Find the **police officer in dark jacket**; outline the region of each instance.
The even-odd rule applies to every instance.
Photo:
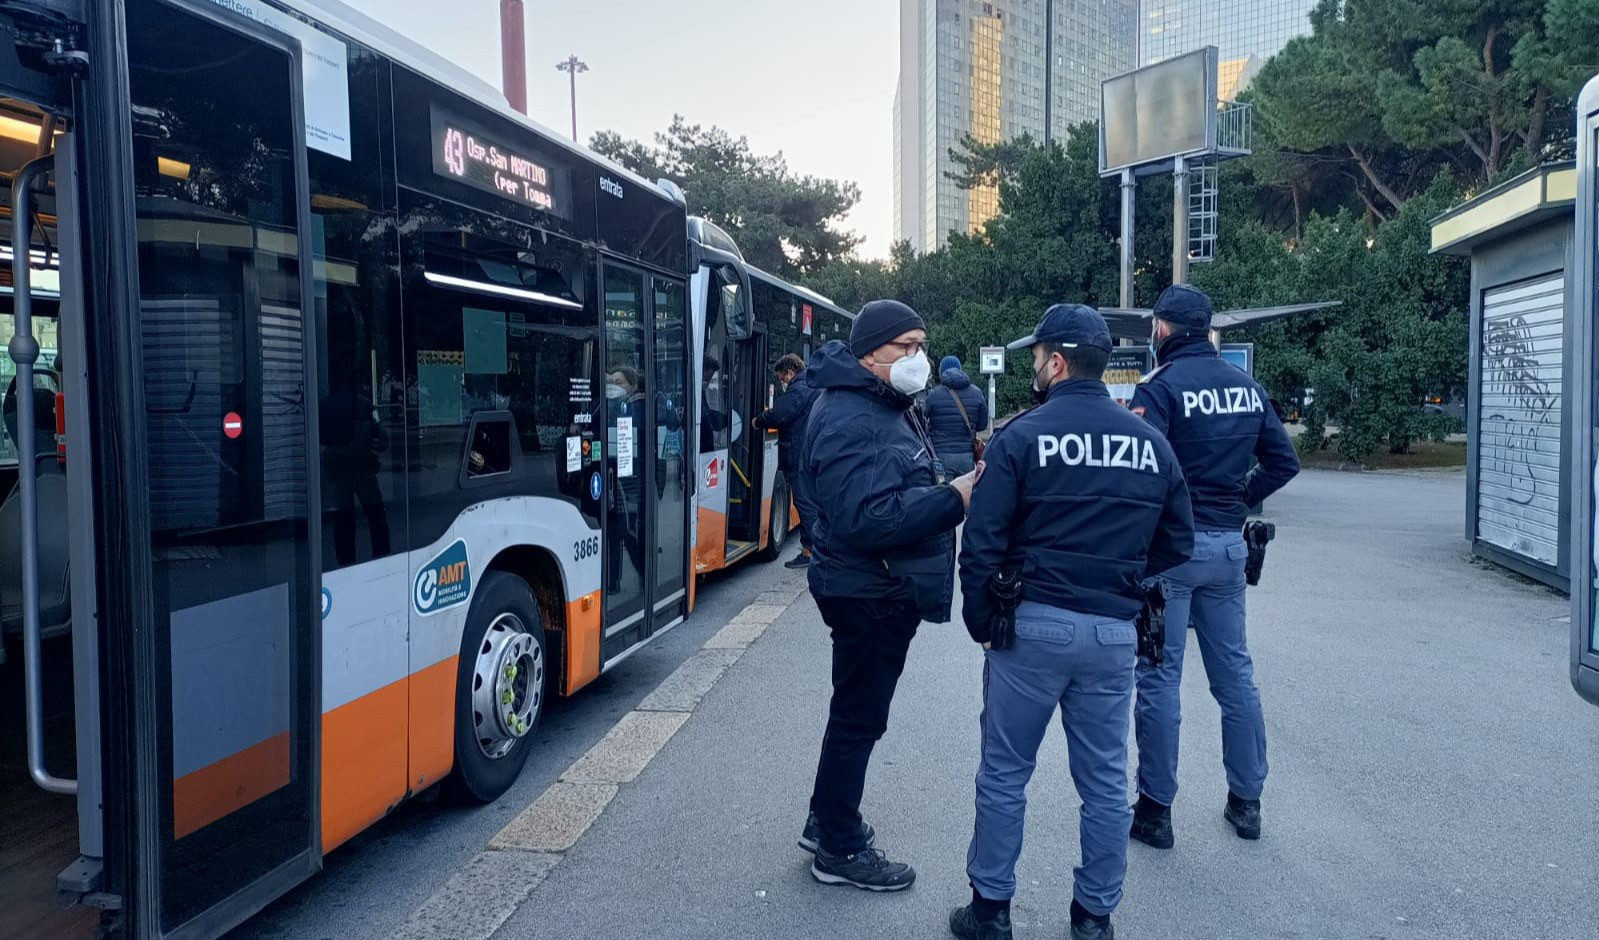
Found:
[[[1264,389],[1248,374],[1221,358],[1209,335],[1213,307],[1205,293],[1188,285],[1173,285],[1156,302],[1153,341],[1159,365],[1137,388],[1131,408],[1170,440],[1190,484],[1197,532],[1193,560],[1166,575],[1170,590],[1164,660],[1158,668],[1140,663],[1137,684],[1136,729],[1139,752],[1138,796],[1131,836],[1159,849],[1174,845],[1170,807],[1176,797],[1181,675],[1187,631],[1182,627],[1192,623],[1212,693],[1221,708],[1224,765],[1230,791],[1223,815],[1242,839],[1258,839],[1261,831],[1260,799],[1267,773],[1265,728],[1245,633],[1245,563],[1248,551],[1241,531],[1249,509],[1285,485],[1299,470],[1296,452]]]
[[[942,483],[926,435],[911,404],[930,376],[924,322],[909,306],[887,299],[867,304],[854,320],[849,343],[830,341],[812,356],[808,377],[818,392],[809,423],[801,472],[808,475],[817,513],[808,585],[832,637],[832,696],[810,809],[800,845],[816,854],[811,873],[818,881],[878,891],[898,891],[914,883],[915,871],[872,847],[875,832],[863,823],[859,810],[870,753],[886,728],[890,703],[920,621],[947,622],[952,601],[954,530],[964,518],[976,473]]]
[[[1050,307],[1032,334],[1009,348],[1031,348],[1038,407],[1015,419],[991,440],[962,539],[960,571],[965,627],[985,647],[982,755],[977,781],[976,826],[967,859],[973,902],[951,913],[951,930],[967,940],[1010,940],[1009,908],[1022,841],[1026,794],[1039,746],[1058,705],[1067,737],[1071,775],[1082,803],[1080,822],[1081,864],[1076,868],[1071,933],[1072,940],[1110,940],[1110,915],[1121,899],[1131,813],[1126,800],[1127,735],[1136,657],[1136,617],[1143,606],[1142,580],[1185,562],[1194,544],[1188,488],[1167,440],[1111,399],[1102,378],[1112,344],[1106,322],[1095,309],[1071,303]],[[996,603],[989,589],[996,572],[1020,568],[1021,602],[1014,615],[1014,638],[1006,649],[990,648]]]
[[[975,465],[973,444],[977,434],[987,429],[989,418],[986,400],[962,368],[960,360],[954,356],[946,356],[940,363],[940,386],[929,391],[924,406],[930,435],[937,455],[951,474],[971,471]]]
[[[797,569],[807,567],[811,556],[811,531],[814,524],[814,503],[801,494],[809,479],[800,470],[799,462],[806,428],[815,394],[805,373],[805,363],[798,355],[788,354],[781,358],[775,368],[776,377],[786,389],[774,402],[772,407],[753,419],[755,428],[779,431],[779,467],[789,484],[800,519],[801,554],[786,564],[786,568]]]

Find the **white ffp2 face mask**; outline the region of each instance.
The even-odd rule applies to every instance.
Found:
[[[925,388],[931,376],[931,364],[925,352],[919,352],[914,355],[901,358],[893,363],[890,368],[890,385],[905,395],[913,395]]]

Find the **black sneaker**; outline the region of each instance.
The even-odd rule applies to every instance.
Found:
[[[1071,905],[1071,921],[1070,940],[1114,940],[1115,932],[1108,915],[1092,915],[1074,899]]]
[[[802,553],[783,565],[786,568],[795,570],[808,568],[811,564],[811,560],[810,556]]]
[[[818,851],[819,841],[819,828],[815,812],[809,814],[801,836],[798,841],[799,847],[808,852],[814,854]],[[875,831],[870,825],[862,822],[862,831],[866,845],[870,848],[875,842]]]
[[[1262,823],[1259,800],[1245,800],[1230,792],[1224,814],[1224,819],[1234,827],[1236,833],[1240,838],[1253,841],[1260,839]]]
[[[951,912],[949,919],[949,926],[952,933],[962,940],[1012,940],[1012,934],[1010,914],[1008,910],[999,910],[992,919],[985,920],[980,917],[971,904]]]
[[[881,850],[867,848],[854,854],[845,856],[833,856],[818,849],[811,868],[812,876],[819,882],[830,885],[849,885],[873,892],[893,892],[909,888],[915,881],[915,871],[909,865],[889,861]]]
[[[1174,845],[1174,834],[1171,819],[1171,808],[1141,795],[1133,808],[1134,817],[1131,826],[1130,837],[1157,849],[1171,849]]]

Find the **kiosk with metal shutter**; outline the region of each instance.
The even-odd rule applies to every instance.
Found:
[[[1540,166],[1482,193],[1432,222],[1432,252],[1471,258],[1471,313],[1470,378],[1467,395],[1468,465],[1465,532],[1476,554],[1562,590],[1569,590],[1572,570],[1570,544],[1572,489],[1568,456],[1572,441],[1569,400],[1576,377],[1567,369],[1576,326],[1567,312],[1574,229],[1575,169],[1571,162]]]

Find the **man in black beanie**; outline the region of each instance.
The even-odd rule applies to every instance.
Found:
[[[823,884],[848,884],[871,891],[898,891],[914,883],[915,871],[871,846],[876,836],[859,811],[870,754],[886,728],[890,704],[912,640],[921,621],[948,622],[953,594],[954,530],[962,521],[980,468],[947,483],[912,402],[930,378],[925,323],[910,307],[892,300],[868,303],[856,317],[848,344],[835,340],[821,347],[809,361],[808,378],[819,394],[812,409],[801,466],[808,479],[815,512],[809,586],[833,640],[831,704],[808,819],[799,844],[816,855],[811,874]]]

